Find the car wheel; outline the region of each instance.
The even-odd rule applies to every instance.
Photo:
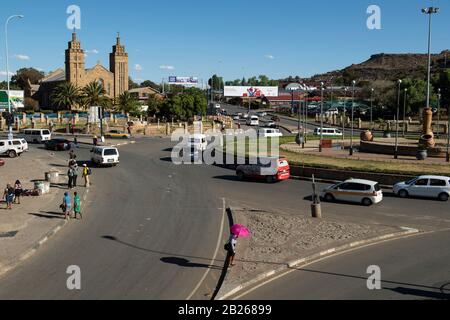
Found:
[[[372,200],[368,198],[364,198],[362,201],[362,204],[365,206],[371,206],[373,204]]]
[[[11,150],[8,152],[8,156],[11,158],[13,158],[17,157],[17,153],[13,150]]]
[[[238,171],[237,174],[238,179],[242,181],[243,180],[245,179],[245,175],[242,171]]]
[[[269,183],[274,183],[276,180],[274,176],[267,176],[266,178],[266,182]]]
[[[447,202],[449,199],[449,195],[446,193],[441,193],[438,198],[440,201]]]
[[[335,198],[332,194],[328,193],[324,195],[326,196],[324,197],[325,201],[330,202],[336,201],[335,200]]]
[[[401,190],[398,192],[398,196],[401,198],[406,198],[410,195],[409,194],[406,190]]]

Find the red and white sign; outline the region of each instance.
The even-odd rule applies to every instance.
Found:
[[[279,88],[275,86],[271,87],[263,86],[224,86],[224,96],[229,97],[242,97],[246,98],[248,97],[252,98],[269,97],[277,97],[279,94]]]

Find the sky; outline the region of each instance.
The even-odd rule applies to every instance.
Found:
[[[99,60],[104,66],[109,67],[109,55],[118,31],[129,54],[130,76],[137,82],[148,79],[158,83],[170,76],[193,76],[206,81],[213,74],[218,74],[229,80],[263,74],[275,79],[286,77],[290,75],[304,77],[338,69],[367,60],[374,53],[427,53],[428,18],[421,13],[421,8],[433,5],[441,8],[439,14],[433,16],[433,53],[450,48],[450,2],[446,0],[296,0],[284,3],[272,0],[249,1],[245,0],[210,1],[202,0],[173,0],[169,1],[119,0],[16,0],[3,2],[0,14],[0,27],[10,15],[23,14],[25,19],[11,21],[9,25],[9,44],[10,68],[12,72],[22,67],[33,67],[47,72],[64,67],[64,51],[73,31],[67,28],[68,13],[67,8],[71,5],[78,5],[81,11],[81,29],[76,31],[83,47],[87,52],[86,67],[93,67]],[[367,28],[368,10],[369,5],[378,5],[381,11],[381,30],[371,30]],[[6,79],[5,34],[1,26],[0,37],[0,80]]]

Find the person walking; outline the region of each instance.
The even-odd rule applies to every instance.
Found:
[[[73,188],[74,172],[73,168],[70,164],[68,171],[67,176],[68,174],[68,188],[69,190]]]
[[[81,200],[77,192],[74,192],[74,218],[77,219],[77,215],[79,215],[81,219],[83,219],[81,211]]]
[[[75,162],[77,161],[74,161],[72,166],[73,174],[73,188],[76,188],[77,186],[77,180],[79,172],[79,168],[77,163]]]
[[[23,188],[21,183],[18,179],[15,183],[14,190],[14,195],[15,195],[14,199],[14,203],[16,203],[21,204],[20,199],[23,192]]]
[[[64,194],[62,206],[66,220],[70,220],[71,213],[71,209],[72,205],[70,196],[68,192],[65,192]]]
[[[90,179],[89,177],[92,173],[91,169],[86,165],[88,164],[83,164],[82,177],[84,178],[85,184],[85,188],[88,188],[90,185]]]
[[[69,161],[76,160],[77,157],[73,149],[74,148],[71,148],[69,154]]]
[[[12,205],[14,198],[14,196],[15,192],[13,187],[9,184],[8,183],[4,191],[4,196],[7,207],[5,208],[8,210],[12,210]]]
[[[226,249],[228,253],[227,258],[228,263],[227,264],[232,267],[236,265],[234,263],[236,252],[236,248],[238,236],[233,234],[231,234],[229,239],[226,245],[225,244],[225,249]]]

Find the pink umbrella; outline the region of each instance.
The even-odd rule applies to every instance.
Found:
[[[250,237],[251,234],[247,227],[244,226],[239,224],[236,224],[231,227],[231,233],[239,237]]]

